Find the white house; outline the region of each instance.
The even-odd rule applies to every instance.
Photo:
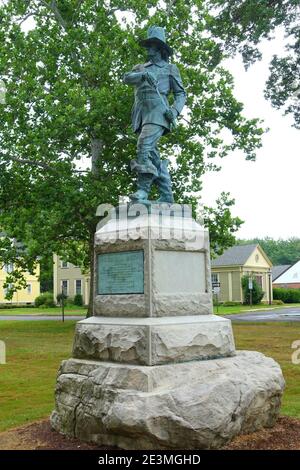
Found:
[[[300,260],[294,264],[284,271],[280,276],[273,280],[273,287],[289,288],[300,289]]]

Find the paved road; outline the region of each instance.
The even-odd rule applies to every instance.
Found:
[[[287,308],[272,310],[255,311],[255,312],[235,314],[231,315],[221,315],[224,317],[229,319],[233,321],[263,322],[270,321],[282,321],[286,322],[291,321],[300,321],[300,308],[290,307],[292,308]],[[61,321],[61,316],[29,315],[0,315],[0,320],[38,321],[43,320]],[[85,316],[78,316],[65,316],[65,320],[75,320],[79,321],[85,318]]]
[[[0,321],[3,320],[11,320],[30,321],[51,320],[62,321],[62,315],[58,316],[34,315],[0,315]],[[65,316],[65,320],[78,320],[76,321],[82,320],[86,317],[85,316],[81,316],[67,315],[69,316]]]
[[[249,321],[259,322],[274,321],[282,321],[286,322],[293,321],[300,321],[300,308],[290,307],[292,308],[286,308],[271,310],[266,310],[247,313],[243,313],[231,315],[221,315],[233,321]]]

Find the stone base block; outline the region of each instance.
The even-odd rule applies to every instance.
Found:
[[[158,366],[139,366],[72,359],[63,362],[59,372],[56,390],[56,408],[51,417],[51,422],[54,429],[66,435],[102,445],[116,446],[126,449],[203,449],[218,448],[224,445],[238,434],[252,432],[264,427],[272,427],[279,413],[281,396],[284,388],[284,381],[280,367],[274,360],[256,352],[240,352],[234,357],[219,359]]]
[[[213,315],[196,315],[192,316],[156,318],[128,318],[92,317],[77,323],[73,351],[73,357],[77,358],[102,360],[132,364],[153,365],[187,361],[208,359],[231,356],[235,355],[235,347],[231,324],[230,320]]]

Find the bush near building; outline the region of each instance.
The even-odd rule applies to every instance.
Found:
[[[259,304],[264,296],[264,292],[257,282],[255,278],[253,278],[252,281],[253,288],[252,291],[252,304]],[[251,301],[251,295],[249,287],[249,276],[243,276],[242,279],[242,286],[244,297],[244,304],[250,305]]]
[[[74,297],[74,305],[79,306],[83,306],[83,296],[80,294],[76,294]]]
[[[36,297],[35,302],[35,306],[38,307],[55,307],[54,299],[53,298],[53,294],[49,292],[46,292]]]
[[[277,288],[273,288],[273,298],[276,300],[280,300],[285,303],[300,303],[300,289]]]

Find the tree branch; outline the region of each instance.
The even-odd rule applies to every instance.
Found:
[[[15,157],[11,157],[11,156],[7,159],[18,163],[24,164],[28,164],[34,166],[38,166],[45,169],[54,171],[54,168],[49,165],[42,162],[37,162],[30,160],[26,159],[22,159]]]
[[[74,12],[72,16],[72,22],[74,22],[76,13],[77,13],[83,3],[84,0],[78,0],[77,3],[76,8],[75,6]]]
[[[167,16],[170,16],[172,8],[176,2],[176,0],[169,0],[171,1],[167,2],[167,6],[166,11]]]
[[[41,4],[47,8],[53,13],[55,18],[66,33],[68,29],[67,27],[67,23],[63,18],[58,8],[55,0],[51,0],[51,4],[50,4],[44,0],[40,0]],[[76,51],[71,51],[71,56],[74,61],[81,68],[80,60],[78,55]],[[85,77],[81,74],[81,79],[84,85],[84,86],[88,87],[88,82]],[[78,0],[78,8],[82,2],[82,0]]]
[[[51,0],[51,2],[50,4],[44,0],[40,0],[41,4],[43,5],[50,10],[51,10],[54,15],[56,19],[65,31],[67,30],[67,24],[63,18],[58,8],[55,0]]]
[[[35,11],[28,13],[24,18],[23,17],[19,23],[19,26],[21,26],[26,20],[32,16],[38,15],[38,11]]]

